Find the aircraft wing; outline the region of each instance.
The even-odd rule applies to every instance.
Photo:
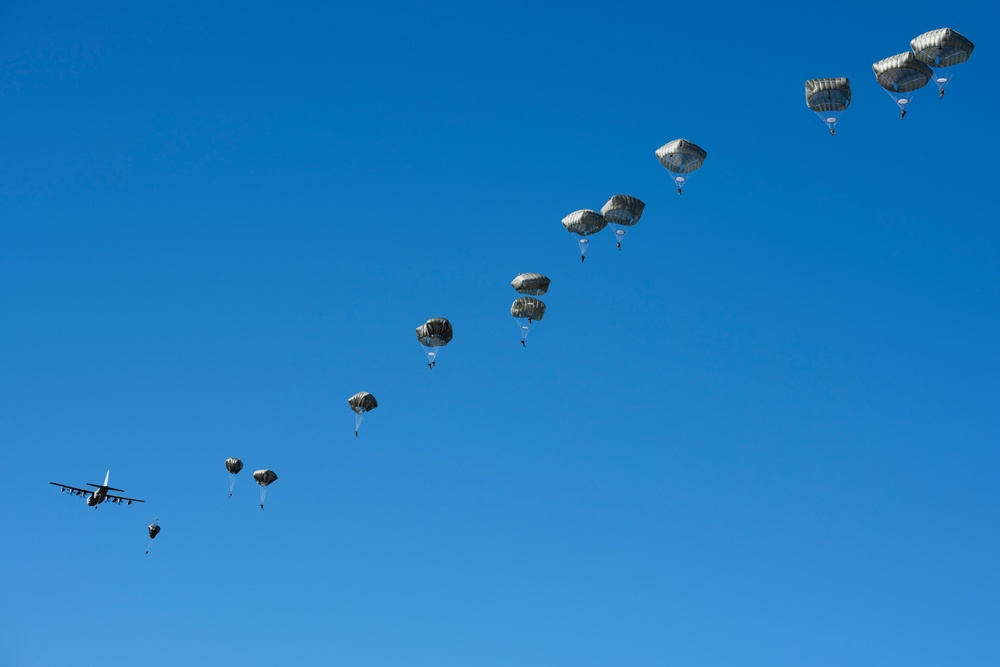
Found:
[[[105,499],[120,501],[127,501],[128,504],[131,504],[133,502],[137,502],[141,503],[145,500],[130,498],[108,494]]]
[[[50,484],[60,487],[62,491],[79,492],[87,495],[91,495],[92,491],[66,485],[54,482],[50,482]]]

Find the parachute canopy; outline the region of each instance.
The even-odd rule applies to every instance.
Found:
[[[645,204],[640,200],[634,197],[627,195],[613,195],[601,209],[601,213],[605,218],[609,224],[613,224],[627,226],[635,225],[639,220],[644,210]]]
[[[566,230],[584,237],[598,233],[606,227],[607,221],[602,214],[596,211],[587,209],[572,212],[563,219],[562,223]],[[589,239],[582,238],[578,241],[581,254],[581,262],[585,261],[585,257],[589,244]]]
[[[947,68],[968,60],[974,48],[974,44],[959,33],[949,28],[942,28],[925,33],[911,40],[911,49],[918,60],[933,68]],[[939,97],[943,97],[947,85],[951,79],[950,71],[934,72],[934,81],[939,89]]]
[[[974,49],[974,44],[955,30],[948,28],[943,28],[924,33],[911,40],[910,46],[916,58],[928,66],[938,68],[949,67],[967,61]]]
[[[359,392],[348,399],[349,406],[355,413],[362,414],[378,407],[378,403],[373,395],[367,392]]]
[[[542,274],[534,273],[521,273],[512,281],[511,285],[518,293],[535,296],[539,296],[546,293],[550,284],[550,279]]]
[[[571,212],[562,221],[563,226],[570,232],[583,236],[588,236],[597,233],[606,227],[607,221],[602,214],[597,211],[586,209]]]
[[[664,167],[672,172],[683,174],[690,173],[701,167],[707,156],[707,152],[695,144],[684,139],[676,139],[660,147],[656,152],[656,156]]]
[[[660,147],[656,152],[656,156],[664,167],[675,174],[673,178],[679,195],[687,179],[686,175],[700,168],[707,156],[707,152],[695,144],[684,139],[676,139]]]
[[[416,335],[421,344],[428,347],[433,347],[444,346],[452,340],[453,336],[453,330],[449,321],[445,318],[431,318],[424,324],[416,328]]]
[[[532,297],[520,297],[513,302],[511,308],[511,315],[515,318],[522,319],[526,319],[530,321],[540,321],[543,319],[546,307],[544,303],[540,300]]]
[[[260,486],[265,487],[269,485],[278,479],[278,476],[272,470],[262,469],[254,472],[253,476],[255,480]]]
[[[917,59],[913,52],[906,52],[882,60],[873,64],[872,68],[880,85],[888,91],[893,92],[904,93],[916,91],[926,85],[933,75],[932,70],[925,64]]]
[[[805,82],[805,94],[807,106],[818,115],[823,122],[828,126],[831,134],[835,134],[835,128],[841,113],[849,107],[851,102],[851,91],[848,78],[844,77],[828,78],[810,79]]]
[[[908,51],[882,60],[873,64],[872,68],[879,83],[896,102],[901,111],[901,118],[905,117],[908,106],[911,102],[913,93],[926,85],[933,77],[933,72],[928,66],[916,58],[912,52]]]

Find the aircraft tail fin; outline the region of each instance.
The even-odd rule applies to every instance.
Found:
[[[124,490],[108,486],[110,471],[108,470],[105,477],[104,484],[100,485],[92,483],[87,483],[87,485],[92,486],[98,488],[105,487],[109,490],[120,492],[124,492]]]

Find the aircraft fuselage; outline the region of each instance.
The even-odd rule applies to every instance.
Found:
[[[106,499],[108,488],[103,486],[91,493],[92,494],[85,499],[88,506],[94,506],[95,508]]]

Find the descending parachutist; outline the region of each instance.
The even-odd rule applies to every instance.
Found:
[[[604,229],[608,225],[607,221],[601,213],[587,208],[572,212],[563,219],[562,223],[565,229],[569,232],[579,235],[578,243],[581,255],[581,262],[585,262],[585,255],[588,249],[590,241],[587,237]]]
[[[230,488],[229,497],[231,498],[233,494],[233,490],[236,476],[243,468],[243,462],[238,458],[233,457],[226,459],[225,464],[227,470],[230,474]]]
[[[951,77],[950,71],[952,67],[968,60],[974,49],[974,44],[958,32],[950,28],[941,28],[924,33],[916,37],[910,42],[911,50],[919,61],[936,70],[934,80],[939,89],[939,99],[945,96],[945,87],[949,84]]]
[[[155,519],[153,523],[148,526],[148,532],[150,539],[145,552],[148,555],[153,540],[161,530],[157,522],[159,520]]]
[[[518,293],[533,296],[519,297],[512,303],[510,311],[512,317],[519,321],[522,347],[526,347],[526,338],[530,331],[532,322],[541,321],[544,316],[546,307],[544,303],[535,297],[546,293],[550,282],[549,278],[537,273],[524,273],[517,276],[511,284]],[[581,250],[586,247],[589,243],[581,243]]]
[[[431,318],[424,324],[416,328],[416,333],[418,340],[426,351],[429,369],[433,370],[440,347],[447,345],[453,339],[453,330],[450,322],[445,318]]]
[[[677,192],[680,196],[682,193],[682,189],[680,188],[679,189],[678,187]]]
[[[277,474],[270,470],[266,469],[262,469],[255,472],[253,477],[260,487],[260,506],[263,511],[266,492],[269,485],[278,479]]]
[[[901,111],[900,119],[902,120],[905,116],[907,112],[905,108],[904,107]]]
[[[360,426],[366,413],[378,407],[377,401],[373,395],[368,392],[361,391],[355,394],[348,399],[349,408],[355,413],[355,437],[358,437]]]

